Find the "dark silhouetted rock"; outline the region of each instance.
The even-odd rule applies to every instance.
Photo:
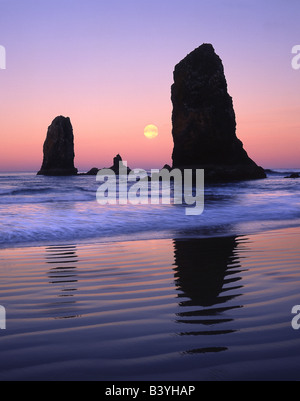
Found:
[[[74,142],[73,129],[69,118],[67,117],[59,116],[54,119],[52,123],[48,128],[47,136],[43,148],[44,157],[41,169],[38,173],[38,175],[60,176],[77,175],[77,170],[74,166]]]
[[[109,168],[112,170],[113,170],[116,175],[119,175],[119,170],[120,164],[125,167],[124,163],[123,162],[122,158],[119,154],[114,157],[113,160],[113,165]],[[127,170],[127,174],[128,174],[132,171],[131,170],[130,168],[126,166]]]
[[[284,177],[286,178],[290,178],[295,179],[296,178],[300,178],[300,175],[297,173],[292,173],[291,175]]]
[[[173,169],[172,168],[170,165],[166,164],[165,164],[163,168],[163,170],[168,170],[169,172]]]
[[[123,162],[122,158],[118,153],[113,159],[113,164],[109,169],[113,171],[116,175],[119,175],[120,171],[119,170],[120,164],[118,163],[123,163],[120,165],[124,166],[128,174],[132,171],[129,167],[125,166]],[[85,175],[97,175],[98,172],[104,169],[108,169],[106,167],[102,169],[99,169],[94,167],[89,172],[82,174]]]
[[[95,167],[91,169],[86,173],[83,175],[97,175],[97,174],[99,171],[99,169]]]
[[[263,169],[250,159],[243,147],[242,142],[236,137],[236,122],[232,99],[227,92],[227,85],[222,62],[211,44],[203,44],[185,57],[180,63],[175,66],[174,75],[174,83],[171,89],[171,97],[173,105],[172,121],[173,127],[172,133],[174,142],[173,156],[173,168],[205,168],[205,180],[225,180],[266,178],[266,174]]]
[[[113,164],[109,169],[113,171],[116,175],[119,175],[119,167],[120,167],[119,163],[122,163],[122,166],[126,167],[125,166],[120,155],[118,154],[117,156],[113,158]],[[79,175],[97,175],[99,171],[104,170],[102,169],[107,169],[106,167],[101,169],[95,167],[91,169],[86,173],[82,173]],[[132,171],[131,170],[130,168],[126,166],[127,175],[128,174]]]

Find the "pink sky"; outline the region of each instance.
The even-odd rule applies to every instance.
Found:
[[[47,0],[38,3],[32,0],[0,0],[0,45],[5,46],[7,55],[6,70],[0,70],[1,105],[0,112],[0,171],[19,170],[39,170],[42,160],[42,147],[48,127],[57,115],[70,116],[75,136],[76,167],[82,172],[92,167],[109,167],[114,156],[119,152],[131,167],[156,168],[171,162],[172,147],[171,122],[172,105],[170,95],[174,66],[191,51],[203,43],[211,43],[223,61],[229,92],[233,99],[237,121],[237,136],[242,140],[249,155],[259,164],[266,168],[299,168],[300,136],[300,101],[299,96],[300,70],[293,70],[291,65],[293,45],[300,44],[299,28],[300,2],[292,0],[288,3],[280,0],[209,1],[193,0],[148,0],[86,0]],[[159,130],[158,138],[152,140],[146,139],[142,133],[146,124],[155,124]]]

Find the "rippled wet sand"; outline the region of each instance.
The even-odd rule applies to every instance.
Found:
[[[47,247],[0,250],[0,304],[6,308],[6,330],[0,330],[0,380],[261,380],[298,380],[300,368],[300,332],[291,328],[292,307],[300,303],[300,228],[292,228],[253,235],[234,237],[149,240],[100,244],[55,245]]]

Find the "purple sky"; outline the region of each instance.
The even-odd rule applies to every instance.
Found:
[[[39,169],[42,157],[42,146],[48,126],[56,116],[62,114],[70,117],[74,128],[76,163],[79,169],[107,166],[117,152],[131,165],[141,167],[158,167],[169,162],[172,149],[170,88],[174,66],[191,51],[205,42],[211,43],[223,61],[230,94],[233,98],[237,119],[237,134],[251,157],[265,167],[298,167],[300,144],[299,94],[300,72],[291,69],[292,47],[300,42],[300,0],[114,0],[0,0],[0,45],[5,46],[7,54],[7,69],[0,71],[0,84],[2,99],[0,114],[0,170]],[[143,128],[148,124],[158,125],[159,135],[153,140],[144,139]]]

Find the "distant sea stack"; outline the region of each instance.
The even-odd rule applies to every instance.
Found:
[[[121,156],[118,153],[113,159],[113,164],[109,169],[113,171],[116,175],[119,175],[120,173],[119,167],[123,167],[125,172],[126,169],[126,173],[129,174],[131,171],[131,169],[125,165],[123,161]],[[104,170],[95,167],[91,169],[86,173],[82,173],[79,175],[97,175],[99,171]],[[103,168],[106,169],[108,168]]]
[[[205,180],[220,181],[266,178],[264,169],[251,160],[244,149],[242,142],[236,137],[236,122],[232,99],[227,92],[227,85],[222,62],[211,44],[203,44],[185,57],[180,63],[175,66],[174,75],[174,83],[171,89],[171,98],[173,105],[172,121],[173,127],[172,133],[174,143],[173,156],[173,168],[205,168]]]
[[[119,168],[122,167],[123,167],[125,172],[125,169],[127,174],[128,174],[132,171],[131,170],[127,165],[124,165],[122,158],[118,153],[113,159],[113,165],[109,168],[117,175],[119,175],[120,171]]]
[[[48,128],[47,136],[43,148],[43,153],[44,155],[41,169],[37,175],[58,176],[64,176],[77,175],[77,170],[74,166],[74,159],[75,155],[74,150],[74,140],[73,129],[69,117],[57,116]]]

